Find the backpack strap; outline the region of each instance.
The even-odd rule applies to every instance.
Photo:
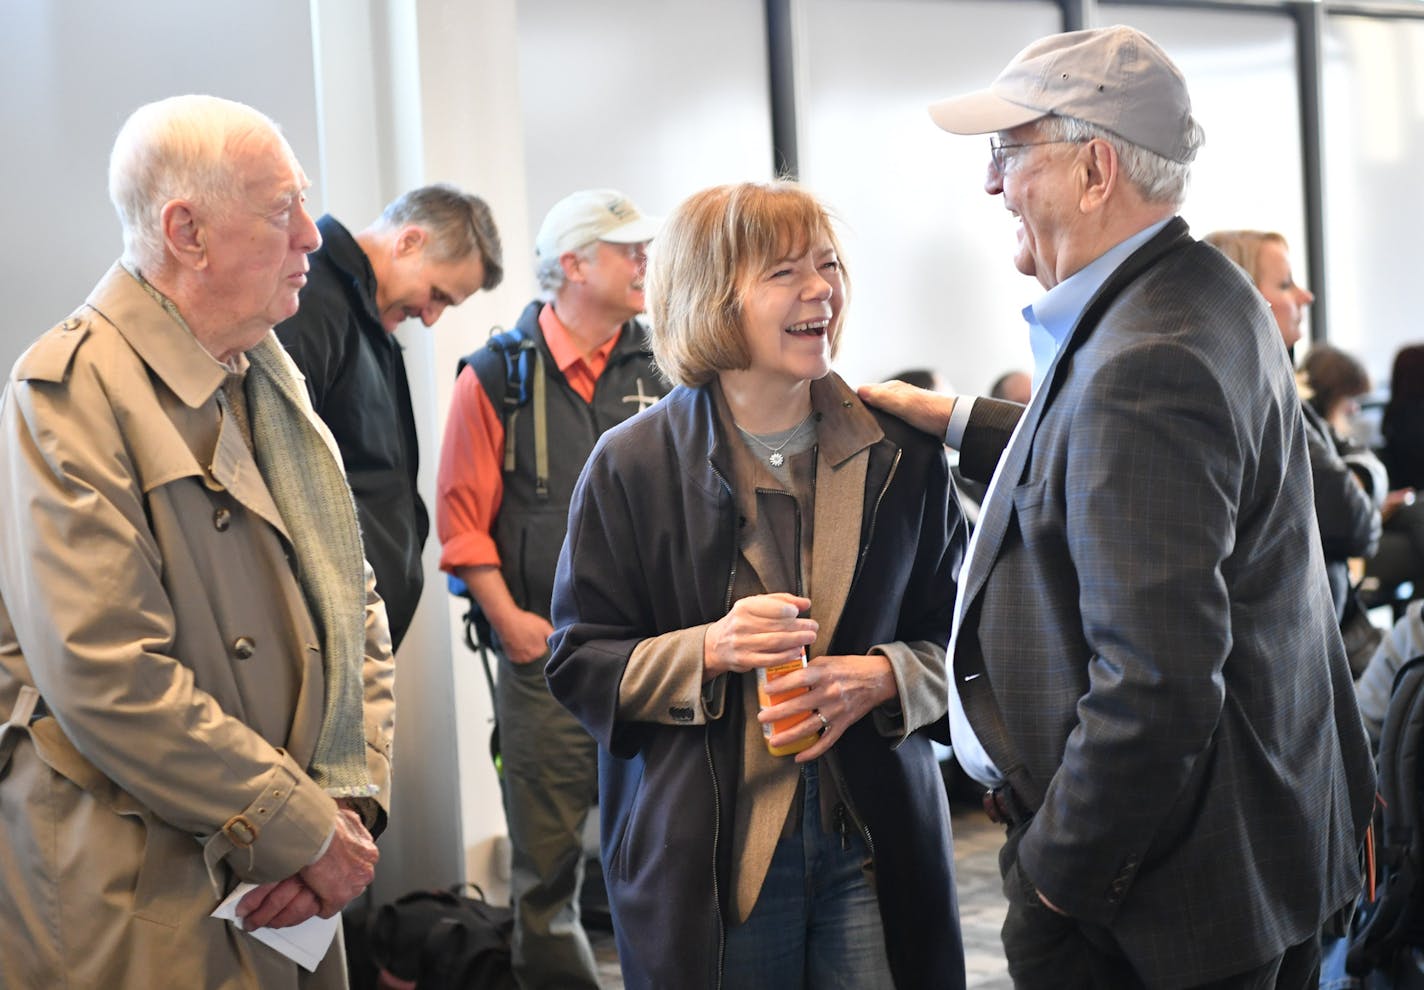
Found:
[[[543,356],[535,341],[518,328],[492,334],[486,346],[501,357],[505,373],[500,405],[505,431],[504,472],[512,472],[516,465],[516,427],[520,410],[532,400],[534,409],[536,494],[541,500],[548,499],[549,465],[545,366]],[[460,361],[460,368],[469,365],[479,369],[476,352]]]

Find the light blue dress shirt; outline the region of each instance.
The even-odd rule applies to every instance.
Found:
[[[1029,340],[1034,360],[1033,399],[1015,429],[998,463],[1001,468],[1019,437],[1019,432],[1040,399],[1040,387],[1069,334],[1079,320],[1089,302],[1126,259],[1167,225],[1169,218],[1152,225],[1122,241],[1047,292],[1038,301],[1021,310],[1029,330]],[[953,749],[956,759],[968,775],[991,789],[1004,782],[1004,777],[982,746],[966,718],[956,680],[951,669],[949,696],[949,716]],[[966,577],[977,548],[979,529],[974,530],[961,569],[954,616],[955,624],[948,650],[951,666],[957,643]],[[960,447],[974,399],[957,398],[944,441],[956,450]],[[995,496],[1001,475],[997,467],[982,502],[985,507]]]

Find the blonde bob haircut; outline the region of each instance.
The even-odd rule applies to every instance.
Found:
[[[1273,231],[1242,229],[1216,231],[1205,236],[1203,240],[1215,247],[1249,275],[1252,282],[1259,285],[1261,276],[1260,251],[1266,243],[1277,244],[1288,251],[1288,245],[1283,235]]]
[[[742,304],[747,288],[769,265],[784,258],[801,256],[819,241],[826,240],[842,260],[842,279],[847,302],[850,286],[830,214],[818,200],[792,180],[715,186],[692,195],[673,211],[651,244],[646,286],[652,351],[659,369],[671,383],[692,386],[704,385],[722,371],[747,369],[751,361],[742,326]],[[832,357],[837,351],[845,304],[828,331]]]

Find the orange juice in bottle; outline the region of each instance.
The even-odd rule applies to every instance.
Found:
[[[776,692],[774,683],[779,677],[805,667],[807,662],[804,647],[799,657],[795,660],[767,668],[757,668],[757,690],[760,707],[763,709],[810,690],[805,688],[784,692]],[[770,742],[771,735],[795,726],[805,719],[815,717],[809,713],[804,713],[800,716],[793,715],[762,724],[762,729],[768,750],[774,756],[792,755],[808,748],[817,741],[817,736],[813,734],[785,746],[773,746]]]

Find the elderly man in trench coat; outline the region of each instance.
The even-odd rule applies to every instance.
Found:
[[[71,317],[39,338],[16,363],[0,407],[0,875],[0,987],[343,987],[346,980],[339,936],[312,974],[211,910],[242,880],[258,884],[238,904],[246,928],[281,927],[335,914],[370,882],[388,802],[393,675],[385,613],[363,558],[356,519],[336,448],[309,408],[299,374],[270,330],[292,313],[319,235],[303,204],[307,181],[276,125],[251,108],[210,97],[178,97],[139,108],[119,133],[110,164],[110,192],[123,222],[125,253]]]

